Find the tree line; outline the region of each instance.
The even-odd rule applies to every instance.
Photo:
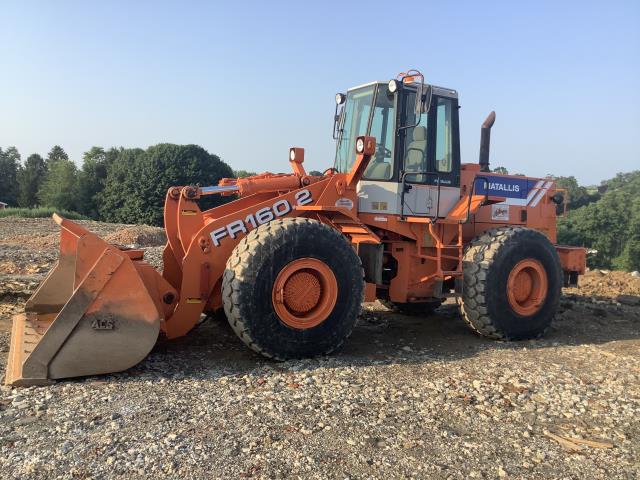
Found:
[[[55,145],[44,158],[38,154],[29,155],[23,163],[16,147],[0,148],[0,200],[11,206],[30,208],[44,206],[77,212],[92,219],[111,222],[136,223],[162,225],[163,205],[166,192],[171,185],[216,185],[221,178],[234,176],[232,169],[217,156],[196,145],[157,144],[146,149],[134,148],[110,148],[94,147],[84,153],[82,165],[79,169],[62,147]],[[217,195],[203,199],[203,208],[209,208],[225,200]]]
[[[558,219],[558,242],[563,244],[585,246],[594,250],[588,257],[589,267],[632,271],[640,269],[640,170],[626,173],[619,173],[614,178],[604,181],[596,188],[580,187],[574,177],[558,177],[556,180],[559,186],[566,189],[568,193],[568,211],[565,217]]]
[[[581,186],[574,176],[562,176],[546,175],[554,180],[559,188],[565,191],[566,214],[564,205],[559,205],[556,210],[559,215],[557,227],[558,244],[588,247],[591,251],[587,258],[590,268],[613,269],[631,271],[640,270],[640,170],[626,173],[618,173],[614,178],[602,181],[598,186]],[[507,168],[497,167],[493,171],[497,173],[508,174]]]
[[[8,205],[30,208],[41,206],[76,212],[91,219],[112,222],[162,225],[164,197],[168,188],[174,185],[215,185],[222,178],[251,176],[256,173],[242,170],[234,171],[217,156],[196,145],[178,145],[165,143],[146,148],[110,148],[94,147],[84,153],[82,165],[79,169],[60,146],[54,146],[44,158],[38,154],[29,155],[23,162],[16,147],[0,148],[0,200]],[[640,270],[640,171],[621,174],[594,187],[581,186],[574,177],[553,177],[559,187],[567,190],[567,215],[558,219],[558,242],[562,244],[584,246],[595,250],[588,258],[589,266],[596,268],[612,268],[626,270]],[[200,204],[203,209],[210,208],[233,197],[214,196],[204,197]],[[497,167],[494,171],[507,174],[505,167]],[[318,176],[320,172],[313,171],[309,173]],[[562,213],[563,207],[559,207],[558,213]]]

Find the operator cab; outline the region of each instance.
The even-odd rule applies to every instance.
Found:
[[[355,141],[358,136],[368,135],[376,138],[376,150],[358,186],[359,198],[359,212],[408,216],[432,216],[444,217],[460,197],[460,163],[458,117],[458,100],[457,91],[425,84],[420,73],[415,71],[388,82],[375,82],[349,89],[346,94],[336,94],[336,111],[334,127],[334,137],[337,141],[335,168],[341,172],[348,172],[355,161]]]

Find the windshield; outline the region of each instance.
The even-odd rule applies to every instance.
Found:
[[[368,126],[370,113],[374,95],[375,85],[371,85],[360,89],[353,90],[348,92],[346,101],[342,115],[336,155],[335,168],[340,172],[345,173],[349,171],[356,157],[355,147],[355,143],[357,136],[366,135]]]
[[[394,173],[393,162],[394,157],[395,121],[395,95],[389,94],[387,84],[378,86],[378,92],[376,98],[369,135],[376,138],[376,151],[367,168],[364,173],[363,178],[369,180],[390,180]]]
[[[339,171],[345,173],[350,170],[356,158],[355,143],[357,137],[368,134],[376,138],[376,152],[362,177],[371,180],[389,180],[393,175],[393,154],[395,135],[395,95],[389,94],[387,84],[378,84],[364,87],[348,92],[344,109],[342,113],[336,156],[335,168]],[[375,96],[375,106],[372,113],[371,107]]]

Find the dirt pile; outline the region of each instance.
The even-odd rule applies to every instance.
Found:
[[[0,275],[4,274],[13,275],[29,275],[45,273],[49,271],[51,267],[50,263],[35,264],[21,265],[16,263],[12,261],[0,261]]]
[[[598,269],[589,271],[579,279],[579,287],[574,289],[566,289],[568,293],[591,297],[617,298],[620,295],[640,296],[640,278],[632,276],[630,273],[617,271],[597,270]]]
[[[11,236],[5,240],[7,244],[28,247],[34,249],[48,249],[52,248],[54,249],[58,248],[59,242],[59,233],[47,234],[39,234],[34,232],[33,234]]]
[[[105,236],[104,240],[112,244],[125,245],[135,245],[141,247],[152,247],[161,246],[166,243],[166,236],[164,230],[161,228],[142,225],[137,225],[123,229],[122,229]]]
[[[0,292],[7,290],[6,285],[9,276],[12,282],[19,282],[26,276],[34,275],[37,282],[52,268],[58,257],[60,227],[50,218],[27,219],[13,218],[0,218]],[[121,245],[140,247],[153,250],[152,254],[166,243],[166,237],[163,228],[140,225],[113,224],[90,221],[78,221],[77,223],[110,243]]]
[[[10,217],[12,218],[0,218],[0,245],[21,246],[33,250],[57,249],[59,244],[60,228],[51,218],[38,218],[32,219]],[[163,228],[141,225],[115,224],[91,221],[75,221],[78,224],[109,242],[124,244],[136,244],[142,246],[161,246],[166,240]]]

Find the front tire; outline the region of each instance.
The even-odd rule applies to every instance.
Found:
[[[465,253],[463,261],[464,283],[462,302],[462,313],[465,320],[474,331],[486,337],[504,340],[519,340],[536,338],[544,334],[556,313],[561,296],[562,274],[558,254],[548,238],[538,231],[521,227],[503,227],[485,232],[474,240]]]
[[[327,354],[337,349],[352,332],[361,308],[364,292],[363,272],[360,259],[347,239],[335,230],[317,221],[305,218],[292,218],[272,221],[255,229],[236,246],[227,262],[222,288],[224,309],[230,325],[243,342],[255,351],[270,358],[281,360]]]

